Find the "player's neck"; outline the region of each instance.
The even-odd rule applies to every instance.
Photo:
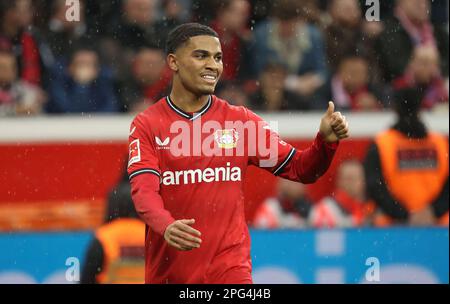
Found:
[[[181,91],[172,89],[170,94],[170,98],[171,102],[175,104],[179,108],[184,111],[188,113],[194,113],[199,111],[205,106],[208,101],[209,95],[204,95],[198,96],[192,93],[185,90]]]

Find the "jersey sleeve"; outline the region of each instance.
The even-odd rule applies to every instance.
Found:
[[[253,122],[256,128],[256,138],[248,137],[248,145],[254,145],[253,149],[249,149],[249,164],[257,166],[278,176],[289,163],[296,153],[296,149],[284,141],[279,137],[278,133],[271,129],[268,123],[256,114],[251,111],[246,109],[248,115],[248,119]]]
[[[131,124],[129,138],[129,152],[128,171],[131,187],[131,193],[134,205],[137,212],[147,225],[156,233],[163,235],[167,226],[175,220],[171,215],[169,211],[164,208],[164,203],[159,193],[160,189],[161,175],[159,161],[152,138],[154,138],[151,132],[149,125],[144,123],[141,117],[137,116]]]
[[[258,133],[263,135],[257,137],[255,156],[249,155],[249,163],[255,165],[283,178],[307,184],[315,182],[319,178],[327,171],[333,159],[340,142],[330,143],[325,142],[323,136],[318,132],[311,146],[306,149],[298,151],[289,144],[283,141],[276,132],[270,129],[268,124],[255,114],[248,110],[249,119],[257,123],[259,131]],[[265,143],[261,144],[260,139],[265,137]],[[250,138],[248,145],[253,144]]]
[[[127,172],[130,180],[136,176],[142,174],[152,174],[157,175],[160,179],[160,175],[159,161],[156,152],[154,143],[151,134],[150,127],[145,125],[141,117],[137,116],[131,123],[129,137],[129,151]]]

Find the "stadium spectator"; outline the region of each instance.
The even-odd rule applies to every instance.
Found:
[[[448,225],[449,195],[449,184],[448,139],[441,135],[428,131],[419,116],[419,111],[423,94],[413,89],[405,89],[396,93],[394,106],[397,116],[397,121],[391,128],[378,134],[375,139],[375,143],[369,148],[365,162],[365,173],[367,185],[367,193],[377,206],[379,215],[375,219],[377,225],[400,224],[407,224],[417,226],[444,224]]]
[[[408,66],[404,75],[394,80],[393,84],[394,90],[402,90],[408,88],[415,88],[424,91],[424,97],[421,103],[422,109],[428,109],[439,108],[443,105],[448,110],[448,101],[449,99],[448,84],[441,75],[439,65],[440,67],[440,60],[438,51],[434,46],[429,45],[425,46],[419,46],[415,48]]]
[[[431,9],[429,0],[397,0],[393,18],[385,22],[385,29],[378,39],[376,48],[379,65],[383,72],[384,81],[388,83],[403,74],[412,56],[412,52],[416,46],[425,45],[431,45],[436,47],[439,51],[441,62],[440,68],[443,75],[448,77],[448,34],[440,26],[433,26],[430,20]]]
[[[285,85],[288,90],[293,91],[302,96],[310,98],[325,82],[327,75],[326,57],[321,31],[315,26],[306,22],[306,18],[302,9],[302,3],[295,0],[275,0],[273,11],[273,18],[261,23],[256,27],[254,35],[254,41],[251,46],[252,52],[252,65],[255,76],[259,75],[265,66],[267,61],[276,60],[283,62],[288,67],[288,75]]]
[[[96,37],[100,38],[105,36],[110,31],[110,27],[114,20],[120,19],[122,12],[122,4],[125,0],[94,1],[96,0],[80,0],[81,8],[83,10],[80,15],[84,13],[84,19],[83,23],[85,23],[87,28],[87,33]]]
[[[244,106],[248,107],[249,103],[248,96],[241,86],[239,81],[226,81],[228,82],[224,82],[217,87],[217,94],[230,102],[230,104],[238,106]]]
[[[314,205],[308,215],[308,226],[319,228],[341,228],[356,227],[368,225],[373,205],[366,201],[364,169],[361,163],[356,160],[346,160],[340,164],[337,174],[336,188],[332,195],[324,198]]]
[[[15,55],[18,65],[18,70],[20,78],[32,84],[37,85],[41,84],[43,71],[44,67],[39,48],[40,44],[33,33],[29,28],[31,20],[30,12],[32,11],[31,0],[0,0],[0,40],[3,45],[9,44]]]
[[[94,48],[86,45],[81,44],[73,48],[68,60],[62,60],[55,65],[52,71],[50,86],[49,90],[50,100],[47,106],[48,113],[73,113],[96,112],[114,112],[118,111],[118,103],[114,91],[111,74],[107,68],[100,65],[98,55]]]
[[[80,21],[71,21],[67,20],[66,15],[67,8],[65,0],[54,0],[51,7],[51,13],[45,33],[45,38],[56,60],[59,60],[67,55],[74,46],[75,42],[87,33],[87,26],[85,22],[85,7],[82,1],[80,4]]]
[[[133,58],[137,50],[144,47],[155,46],[164,50],[164,39],[170,29],[166,28],[172,25],[164,20],[158,21],[157,16],[158,0],[124,0],[122,3],[121,15],[116,18],[112,19],[104,38],[100,40],[100,52],[105,63],[113,69],[114,77],[118,83],[123,83],[130,77],[129,68],[132,64]]]
[[[320,0],[302,0],[301,2],[300,13],[303,17],[306,22],[317,26],[321,26],[322,21],[324,12],[320,9],[319,4]]]
[[[286,66],[279,62],[274,61],[268,62],[259,77],[259,86],[257,91],[249,97],[250,102],[249,106],[256,111],[272,111],[295,110],[307,110],[311,108],[311,104],[309,100],[298,95],[294,92],[289,91],[285,89],[284,84],[288,73]]]
[[[216,18],[212,21],[211,26],[218,34],[221,40],[223,55],[226,60],[224,64],[224,71],[222,75],[222,80],[226,81],[235,80],[242,77],[244,72],[249,68],[244,65],[249,61],[247,48],[247,44],[250,38],[251,33],[247,26],[248,26],[248,21],[250,9],[249,2],[246,0],[227,0],[223,1],[219,1],[220,5],[218,5],[216,10],[217,14]]]
[[[382,22],[367,22],[362,18],[362,14],[360,4],[358,0],[331,0],[328,6],[328,14],[330,19],[324,29],[325,34],[327,55],[329,62],[331,68],[336,72],[338,65],[349,52],[355,52],[360,55],[370,56],[372,58],[371,50],[373,49],[374,38],[382,31],[383,27]],[[376,70],[373,64],[370,65],[372,75]]]
[[[192,14],[191,9],[192,4],[190,0],[162,0],[161,2],[162,14],[161,18],[156,23],[156,25],[161,41],[165,41],[171,29],[172,29],[184,22],[186,22],[190,20]]]
[[[380,110],[383,106],[382,102],[383,98],[383,89],[369,81],[369,63],[367,59],[361,55],[351,54],[347,54],[342,57],[335,74],[328,80],[326,85],[321,89],[322,101],[330,100],[334,101],[338,109],[352,111],[373,111]]]
[[[168,94],[169,87],[171,82],[171,72],[168,68],[165,62],[165,54],[161,49],[155,48],[145,47],[138,50],[134,57],[131,69],[132,69],[130,78],[125,83],[121,85],[120,92],[122,105],[126,111],[139,112],[143,110],[149,105],[157,101]]]
[[[271,9],[273,4],[273,1],[269,0],[250,0],[251,8],[251,12],[250,19],[252,24],[255,25],[261,22],[266,20],[270,14]],[[196,0],[199,1],[201,0]]]
[[[210,12],[213,12],[217,4],[220,0],[217,1],[213,0],[209,1],[199,0],[192,0],[192,22],[196,22],[204,24],[210,24],[211,22],[214,18],[215,16]]]
[[[46,95],[40,88],[32,84],[17,78],[17,64],[15,56],[12,52],[0,49],[0,116],[11,115],[32,115],[41,113],[43,105],[46,100]]]
[[[97,229],[93,239],[89,245],[85,257],[85,261],[82,269],[80,281],[81,284],[109,284],[144,283],[144,262],[145,224],[138,217],[133,205],[130,194],[130,187],[128,182],[122,182],[109,194],[105,220],[104,224]]]
[[[257,210],[254,218],[252,224],[256,228],[267,228],[271,229],[284,228],[302,228],[306,226],[309,213],[313,203],[307,197],[305,185],[288,180],[282,179],[278,179],[277,188],[277,193],[276,197],[269,198],[261,204]]]
[[[156,10],[157,0],[125,0],[123,2],[121,18],[113,21],[109,35],[113,40],[119,42],[122,48],[128,50],[128,49],[135,50],[148,44],[155,44],[162,48],[163,48],[163,42],[159,35],[158,30],[155,26],[157,22]]]

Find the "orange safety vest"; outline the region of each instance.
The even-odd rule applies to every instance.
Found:
[[[105,225],[98,228],[95,234],[102,246],[104,254],[104,260],[102,270],[96,277],[97,283],[113,283],[117,284],[138,283],[144,283],[145,279],[145,262],[144,258],[145,246],[145,225],[142,221],[132,218],[125,218],[121,219],[117,219]]]
[[[438,197],[448,177],[449,172],[448,147],[448,140],[441,135],[434,133],[429,133],[427,137],[423,139],[412,139],[407,137],[397,130],[390,129],[376,136],[375,141],[379,151],[382,173],[389,191],[394,198],[402,203],[407,210],[411,212],[420,211],[429,205],[432,201]]]

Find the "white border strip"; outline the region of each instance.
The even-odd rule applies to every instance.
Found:
[[[142,170],[138,170],[129,175],[129,180],[131,180],[134,176],[145,173],[151,173],[157,175],[159,178],[160,176],[159,172],[153,169],[140,169]]]
[[[128,115],[98,115],[94,116],[86,115],[84,116],[47,116],[16,118],[0,118],[0,143],[52,142],[101,141],[128,141],[129,128],[134,116]],[[281,138],[303,138],[310,139],[316,136],[323,113],[300,113],[269,114],[261,114],[262,118],[268,122],[273,121],[278,122],[278,130]],[[352,138],[369,138],[392,125],[395,120],[395,115],[389,111],[384,113],[358,113],[344,114],[350,125],[350,134]],[[426,113],[422,115],[425,123],[429,129],[447,135],[449,134],[449,118],[448,113]]]
[[[171,108],[176,112],[186,118],[189,119],[191,118],[191,116],[179,110],[173,105],[171,100],[169,96],[166,97],[167,101],[167,102],[170,108]]]
[[[192,121],[196,119],[200,116],[202,115],[210,109],[212,103],[212,99],[210,94],[208,101],[207,106],[203,109],[204,110],[198,113],[195,113],[192,118],[189,119]]]
[[[277,175],[282,168],[289,162],[296,151],[295,148],[292,148],[288,156],[284,161],[283,163],[279,165],[277,169],[273,172],[273,175]]]

